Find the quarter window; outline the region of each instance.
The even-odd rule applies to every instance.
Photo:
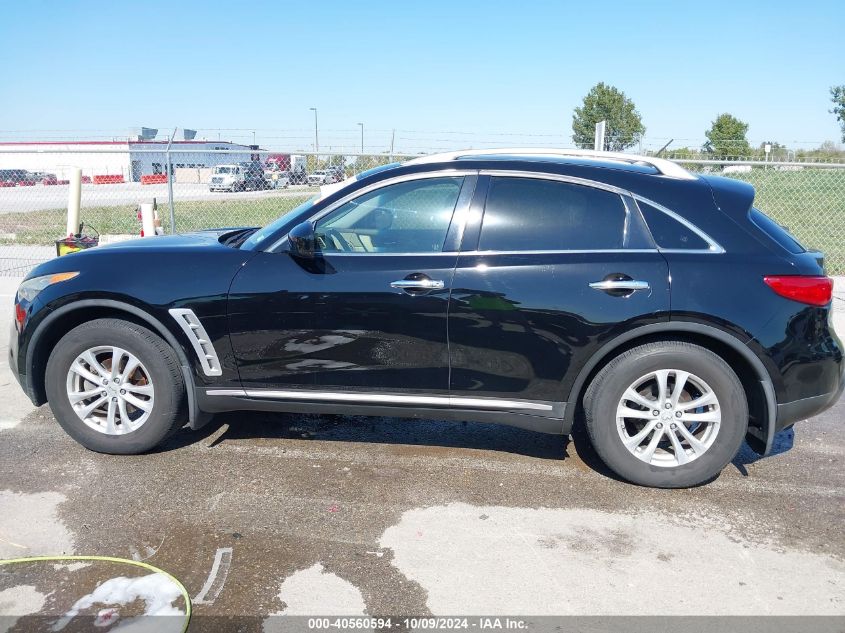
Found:
[[[690,228],[675,219],[669,215],[646,203],[639,202],[639,206],[654,240],[658,247],[663,249],[686,250],[709,250],[710,244]]]
[[[797,239],[789,231],[786,227],[780,225],[757,208],[752,208],[749,215],[753,223],[782,247],[794,254],[799,254],[807,251]]]
[[[422,253],[442,251],[445,240],[463,181],[463,177],[445,177],[414,180],[386,186],[363,195],[345,204],[317,222],[315,230],[321,250],[328,253],[335,252]]]
[[[478,250],[507,251],[586,250],[619,249],[623,247],[626,213],[621,197],[605,190],[562,182],[529,178],[494,177],[491,182],[484,214]]]

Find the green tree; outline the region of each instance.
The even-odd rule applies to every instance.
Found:
[[[749,156],[752,152],[746,136],[748,125],[729,113],[719,115],[712,123],[710,129],[705,132],[707,140],[703,147],[704,151],[719,157],[742,157]]]
[[[845,85],[839,85],[830,88],[831,98],[834,106],[830,113],[835,114],[838,121],[839,121],[842,135],[842,141],[845,142]]]
[[[634,104],[623,92],[612,86],[600,82],[592,88],[584,98],[582,106],[575,108],[572,121],[573,141],[576,146],[593,149],[596,124],[602,120],[606,121],[605,140],[605,149],[612,151],[621,151],[636,144],[644,134],[645,130],[641,117]]]

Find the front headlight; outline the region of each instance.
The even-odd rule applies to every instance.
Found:
[[[26,280],[19,286],[17,293],[17,302],[23,299],[31,303],[43,289],[50,285],[71,279],[77,276],[80,272],[64,272],[36,277]]]

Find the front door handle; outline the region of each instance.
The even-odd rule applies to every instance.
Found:
[[[420,279],[408,279],[398,280],[390,283],[390,287],[406,290],[439,290],[445,287],[444,281],[427,278]]]
[[[620,279],[615,280],[613,279],[607,280],[605,280],[589,283],[590,288],[606,291],[624,291],[633,292],[641,290],[650,290],[649,282],[630,279],[630,280]]]

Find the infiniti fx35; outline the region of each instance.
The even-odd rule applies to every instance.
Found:
[[[564,435],[583,424],[599,457],[621,477],[644,486],[683,487],[709,481],[729,463],[745,440],[760,454],[768,453],[777,432],[832,405],[843,390],[842,346],[831,326],[832,281],[825,275],[821,253],[809,251],[754,205],[754,188],[736,180],[692,174],[672,162],[623,154],[517,149],[455,152],[380,167],[322,189],[321,194],[263,228],[224,229],[129,241],[62,257],[35,267],[17,291],[9,361],[28,396],[37,406],[48,401],[59,424],[79,443],[98,452],[128,454],[149,451],[185,423],[197,429],[215,412],[243,409],[444,419],[499,423]]]

